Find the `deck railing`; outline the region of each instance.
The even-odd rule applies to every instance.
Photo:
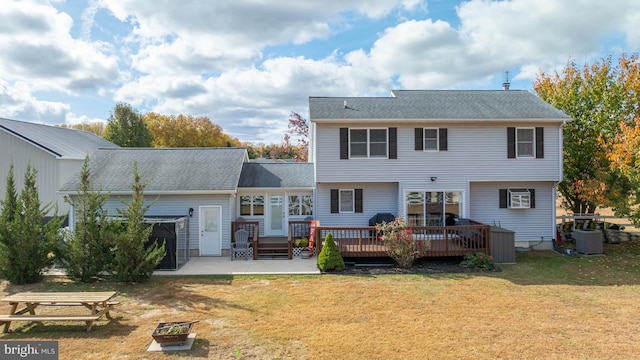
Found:
[[[412,236],[419,244],[416,248],[419,257],[463,256],[467,254],[479,252],[490,254],[491,231],[489,225],[475,223],[471,225],[411,227]],[[379,239],[375,227],[370,226],[360,227],[338,226],[317,226],[315,240],[317,254],[321,251],[326,234],[331,233],[340,250],[343,257],[382,257],[387,256],[386,248],[383,241]]]

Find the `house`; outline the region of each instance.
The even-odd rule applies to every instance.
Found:
[[[239,218],[259,223],[259,236],[287,236],[287,225],[289,220],[303,219],[313,215],[313,194],[314,184],[312,164],[302,163],[250,162],[245,148],[173,148],[169,149],[125,148],[97,150],[90,158],[90,177],[94,187],[111,193],[104,210],[115,216],[118,209],[125,209],[124,203],[131,194],[131,186],[133,182],[133,164],[137,163],[139,175],[146,184],[144,191],[146,203],[151,205],[145,216],[149,218],[188,217],[188,247],[190,256],[220,256],[228,254],[231,243],[231,223]],[[74,197],[80,185],[80,176],[76,176],[61,188],[61,192]]]
[[[23,185],[23,179],[28,163],[37,170],[36,184],[38,188],[39,197],[43,205],[52,203],[57,205],[59,215],[67,214],[69,207],[62,197],[57,194],[58,189],[76,173],[80,170],[86,156],[101,148],[118,148],[118,146],[90,132],[26,122],[0,118],[0,173],[2,177],[0,184],[0,200],[5,196],[6,177],[11,164],[13,164],[16,187],[19,192]],[[48,215],[54,214],[52,209]]]
[[[369,219],[381,212],[404,216],[411,226],[443,226],[455,219],[470,219],[486,224],[500,226],[515,232],[516,247],[551,249],[555,233],[555,186],[562,178],[562,127],[572,118],[527,91],[509,90],[487,91],[394,91],[387,97],[309,97],[310,131],[309,161],[314,163],[316,183],[315,217],[320,223],[335,226],[367,226]]]

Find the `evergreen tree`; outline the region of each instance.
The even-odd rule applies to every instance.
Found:
[[[60,250],[60,259],[66,270],[67,276],[75,281],[88,282],[96,280],[100,273],[106,270],[111,261],[111,254],[110,250],[118,233],[121,231],[119,222],[110,221],[103,207],[109,196],[93,189],[90,182],[89,158],[87,155],[80,173],[81,183],[76,198],[66,200],[72,206],[75,213],[75,227],[74,232],[68,240],[62,243]]]
[[[318,261],[317,265],[320,270],[324,272],[329,271],[345,271],[345,264],[338,247],[335,242],[331,233],[328,233],[325,237],[324,244],[320,253],[318,256]]]
[[[53,255],[56,250],[60,238],[59,231],[63,219],[55,216],[49,221],[43,224],[43,219],[50,209],[51,205],[42,207],[40,202],[36,185],[37,172],[29,163],[24,179],[24,186],[17,200],[13,217],[7,224],[5,219],[11,218],[5,211],[10,211],[11,196],[3,204],[3,234],[1,239],[3,252],[0,258],[0,273],[12,283],[17,284],[35,283],[40,280],[45,269],[53,264]],[[13,172],[10,172],[6,183],[11,187]],[[8,194],[12,189],[7,189]]]
[[[2,267],[2,259],[6,258],[4,246],[5,240],[11,238],[11,231],[14,225],[14,220],[17,209],[17,205],[18,197],[15,185],[14,166],[11,162],[6,181],[6,188],[4,200],[1,202],[0,215],[0,270]]]
[[[152,231],[152,225],[146,224],[144,220],[144,215],[152,204],[144,206],[144,189],[147,184],[142,182],[138,169],[137,162],[134,162],[134,181],[132,185],[132,193],[130,201],[127,203],[123,200],[123,204],[127,205],[127,209],[118,211],[119,214],[126,219],[125,227],[126,229],[122,235],[116,238],[114,258],[111,266],[111,270],[117,279],[123,282],[131,282],[135,283],[147,280],[152,274],[154,269],[160,262],[166,254],[164,243],[160,246],[155,242],[147,248],[144,244],[147,242]]]

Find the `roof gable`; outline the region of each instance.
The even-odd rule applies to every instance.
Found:
[[[147,182],[144,192],[149,194],[160,193],[180,193],[235,192],[237,187],[243,163],[249,159],[245,148],[172,148],[168,149],[150,148],[123,148],[121,149],[102,149],[95,152],[90,159],[90,175],[94,188],[115,193],[130,193],[133,180],[133,163],[137,162],[139,173],[143,181]],[[72,179],[64,185],[61,191],[66,192],[76,192],[80,186],[80,177],[77,173]]]
[[[0,131],[4,131],[22,139],[60,158],[67,158],[82,159],[88,154],[100,148],[119,148],[119,146],[104,139],[91,132],[20,121],[0,118]]]
[[[566,121],[571,119],[566,114],[540,99],[533,93],[522,90],[393,90],[390,97],[309,97],[310,121],[335,120],[369,120],[373,119],[390,120],[493,120],[549,120]]]

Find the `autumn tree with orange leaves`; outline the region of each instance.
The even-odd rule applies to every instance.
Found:
[[[575,62],[570,62],[562,71],[551,74],[539,73],[534,83],[534,89],[540,98],[563,111],[573,119],[564,126],[564,179],[557,187],[563,198],[565,208],[576,213],[593,213],[600,206],[612,207],[617,214],[624,215],[630,210],[627,205],[630,195],[637,189],[631,180],[617,164],[612,155],[615,151],[614,143],[622,144],[630,138],[623,135],[626,127],[633,127],[636,119],[640,116],[640,67],[637,54],[630,56],[623,54],[614,65],[610,56],[590,65],[586,64],[579,68]]]
[[[224,133],[222,127],[211,122],[209,118],[203,116],[199,117],[195,117],[191,115],[163,115],[152,112],[142,115],[143,120],[153,135],[152,146],[158,148],[204,147],[232,147],[241,145],[239,140]]]
[[[640,226],[640,197],[639,193],[640,185],[640,117],[636,117],[633,123],[629,124],[622,122],[620,124],[620,131],[611,142],[605,144],[602,140],[603,144],[607,149],[606,155],[610,163],[611,170],[618,173],[630,182],[630,191],[616,199],[611,204],[616,208],[616,212],[628,216],[636,226]]]

